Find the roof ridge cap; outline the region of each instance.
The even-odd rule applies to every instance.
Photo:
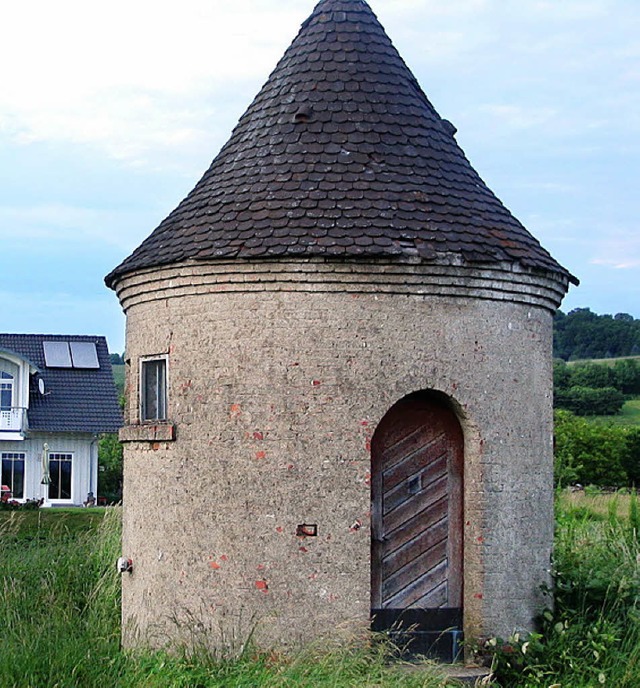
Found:
[[[303,31],[316,20],[318,16],[327,14],[347,11],[344,6],[348,6],[348,11],[352,11],[357,10],[367,12],[373,16],[377,21],[377,17],[368,3],[364,0],[320,0],[305,21],[303,21],[300,27],[300,32]]]

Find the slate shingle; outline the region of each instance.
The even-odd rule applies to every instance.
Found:
[[[106,340],[103,336],[90,336],[7,334],[0,334],[0,351],[13,353],[29,361],[38,371],[37,375],[32,375],[30,383],[30,404],[28,412],[29,429],[34,431],[95,433],[116,432],[124,423],[119,405]],[[52,368],[46,366],[43,347],[43,341],[90,342],[95,343],[100,369]],[[43,378],[46,395],[41,395],[38,389],[38,378]]]
[[[305,257],[333,255],[355,258],[415,256],[416,247],[425,262],[454,251],[470,262],[511,262],[577,280],[552,258],[492,193],[471,166],[454,137],[455,127],[439,116],[364,0],[321,0],[240,121],[228,141],[190,194],[124,262],[105,278],[112,288],[120,277],[132,271],[193,259],[269,257],[300,255],[303,246]],[[345,229],[339,244],[329,234],[314,230],[335,226]],[[414,244],[400,243],[399,228]],[[383,236],[373,228],[385,229]]]

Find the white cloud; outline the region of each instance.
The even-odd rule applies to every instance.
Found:
[[[606,15],[611,8],[611,0],[537,0],[529,4],[529,10],[531,14],[542,16],[546,19],[552,18],[566,20],[570,20],[591,19]],[[520,5],[521,3],[513,3]]]
[[[185,160],[205,148],[209,158],[215,153],[312,8],[315,0],[244,0],[239,4],[221,0],[184,0],[180,3],[159,3],[148,0],[113,0],[108,5],[76,0],[23,0],[3,6],[3,26],[10,27],[0,44],[0,63],[6,65],[0,97],[0,135],[25,144],[52,141],[92,147],[124,163],[139,166],[189,168]],[[474,80],[481,71],[493,70],[495,90],[480,117],[490,116],[515,131],[558,127],[563,131],[599,126],[609,118],[582,105],[585,94],[566,90],[559,75],[575,74],[589,65],[609,64],[614,52],[620,65],[615,77],[623,81],[635,78],[637,42],[620,33],[615,46],[601,38],[633,14],[627,0],[372,0],[372,6],[429,93],[445,68]],[[494,99],[515,83],[533,83],[530,101],[542,97],[542,102],[526,108],[515,98]],[[625,113],[640,111],[632,97]],[[543,100],[550,87],[553,96]]]
[[[109,246],[124,252],[132,250],[140,239],[139,234],[149,230],[149,213],[71,206],[60,203],[26,207],[18,207],[0,206],[0,227],[3,243],[4,251],[9,252],[11,244],[27,244],[32,241],[63,243],[68,242],[82,245]],[[133,227],[139,228],[137,232],[132,232]]]
[[[595,242],[594,253],[596,254],[589,262],[594,265],[609,267],[619,270],[627,270],[640,268],[640,239],[635,231],[618,229],[618,230],[608,232],[609,236],[608,238]]]
[[[395,14],[414,16],[416,12],[433,17],[467,17],[478,12],[489,9],[494,0],[457,0],[446,2],[439,0],[393,0],[393,2],[381,3],[372,2],[373,9],[380,14],[390,15]]]
[[[259,0],[247,3],[251,10],[219,0],[185,0],[181,3],[161,4],[147,0],[117,0],[100,5],[82,0],[24,0],[3,6],[3,25],[15,29],[4,33],[0,48],[0,63],[5,64],[0,102],[0,133],[25,144],[37,141],[58,141],[97,146],[113,157],[143,164],[150,151],[187,149],[206,143],[209,127],[216,127],[215,116],[225,112],[233,98],[229,92],[248,80],[254,89],[266,77],[265,65],[274,65],[299,27],[302,8],[291,0],[275,3]],[[235,115],[247,104],[245,95]]]
[[[633,259],[608,259],[604,258],[602,259],[598,258],[591,260],[591,264],[612,267],[616,269],[629,269],[640,268],[640,257]]]
[[[145,162],[150,151],[154,151],[158,154],[164,150],[180,151],[183,156],[190,150],[202,146],[211,136],[206,126],[208,122],[214,122],[219,113],[215,109],[201,103],[198,109],[186,109],[183,103],[164,97],[158,93],[147,93],[119,90],[109,94],[105,91],[96,94],[93,98],[78,103],[72,108],[24,109],[5,119],[4,129],[11,132],[15,141],[22,144],[46,141],[63,141],[74,144],[97,146],[111,157],[133,164]]]
[[[314,6],[316,0],[184,0],[168,4],[142,0],[113,0],[108,4],[82,0],[17,0],[3,4],[0,61],[3,67],[0,95],[0,148],[8,144],[0,162],[0,263],[25,292],[18,294],[0,293],[5,326],[17,331],[118,332],[111,337],[120,342],[122,325],[117,300],[103,289],[102,276],[130,252],[181,199],[209,163]],[[556,259],[584,279],[577,304],[637,313],[639,279],[629,271],[640,267],[640,252],[633,220],[640,215],[634,181],[639,150],[640,108],[640,4],[635,0],[368,0],[436,108],[459,128],[458,138],[481,174],[488,170],[490,185]],[[92,284],[104,294],[104,301],[91,294]]]

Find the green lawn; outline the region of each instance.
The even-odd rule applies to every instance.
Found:
[[[3,545],[13,544],[21,542],[31,542],[36,540],[67,539],[96,529],[105,517],[106,507],[100,507],[84,509],[78,508],[57,508],[41,509],[31,511],[0,509],[0,537]]]
[[[640,398],[633,398],[625,403],[620,413],[612,416],[599,416],[585,417],[599,423],[611,423],[615,425],[623,426],[627,427],[640,426]]]

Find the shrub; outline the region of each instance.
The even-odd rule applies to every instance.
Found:
[[[571,366],[570,371],[571,386],[588,387],[588,388],[597,389],[616,387],[616,376],[613,369],[609,366],[590,362],[577,364]]]
[[[640,487],[640,427],[626,428],[626,450],[623,455],[623,465],[627,473],[629,481],[632,485]]]
[[[625,401],[625,397],[623,393],[613,387],[596,388],[574,385],[566,389],[560,389],[555,392],[554,403],[556,407],[568,410],[578,415],[613,415],[619,413]]]
[[[43,502],[42,498],[39,500],[33,499],[27,500],[24,502],[19,502],[16,500],[11,499],[6,501],[0,501],[0,510],[17,511],[34,511],[39,509]]]
[[[105,497],[108,503],[116,503],[122,500],[123,463],[123,448],[121,443],[119,442],[117,434],[105,434],[100,437],[98,448],[99,458],[99,487],[100,495]]]
[[[615,361],[613,368],[615,375],[616,382],[615,386],[621,391],[626,394],[635,395],[640,394],[640,366],[637,360],[633,359],[624,359]]]
[[[615,426],[594,424],[567,411],[557,410],[555,414],[554,443],[556,485],[564,485],[571,481],[586,484],[621,487],[629,484],[629,477],[624,466],[628,464],[629,448],[626,429]]]

